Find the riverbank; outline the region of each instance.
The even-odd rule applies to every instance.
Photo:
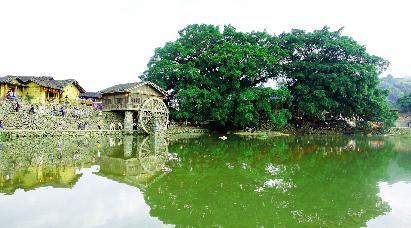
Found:
[[[392,128],[382,134],[368,131],[352,130],[332,130],[316,129],[304,130],[288,129],[284,131],[276,131],[266,130],[251,132],[238,131],[228,132],[221,135],[227,135],[234,134],[239,136],[261,138],[266,138],[282,136],[299,135],[387,135],[398,135],[411,137],[411,128]],[[87,130],[56,130],[52,129],[46,130],[35,130],[25,129],[27,130],[17,129],[13,130],[9,129],[0,131],[0,138],[33,137],[43,137],[66,136],[68,137],[73,136],[81,136],[96,137],[106,135],[123,135],[142,134],[142,131],[104,130],[106,129],[98,130],[93,129]],[[175,123],[171,123],[167,131],[166,135],[180,138],[184,138],[206,134],[212,133],[208,129],[182,125],[179,125]]]
[[[47,137],[64,136],[68,137],[81,136],[95,137],[105,135],[122,135],[124,131],[116,130],[65,130],[61,131],[45,130],[4,130],[0,132],[1,137],[0,138],[6,138],[29,137]]]
[[[353,129],[349,130],[339,129],[331,129],[333,130],[327,129],[288,129],[280,131],[263,130],[259,131],[251,132],[236,131],[232,133],[240,136],[255,137],[274,137],[279,136],[302,135],[369,135],[373,135],[392,136],[394,135],[407,136],[411,137],[411,128],[403,127],[393,127],[388,130],[384,131],[380,129],[364,130],[357,130]]]
[[[7,139],[21,137],[53,137],[57,136],[74,137],[79,136],[96,137],[108,135],[125,135],[142,134],[141,131],[136,130],[136,131],[110,130],[29,130],[31,129],[25,130],[20,129],[14,130],[10,130],[0,130],[0,139]],[[210,132],[206,129],[186,126],[182,126],[171,124],[166,134],[169,135],[175,135],[181,137],[188,137],[192,135],[198,135],[207,134]]]

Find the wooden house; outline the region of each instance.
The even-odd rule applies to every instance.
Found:
[[[32,76],[10,76],[0,77],[0,96],[3,98],[7,98],[7,95],[11,92],[16,95],[18,99],[27,99],[35,103],[57,102],[74,101],[79,97],[80,94],[86,91],[79,85],[77,81],[73,79],[61,80],[56,80],[51,77],[42,76],[38,77]]]
[[[101,103],[102,94],[98,92],[83,92],[85,93],[80,93],[79,98],[79,103],[91,106],[91,105],[95,107],[96,108],[101,109],[102,107],[102,101]]]
[[[166,129],[168,122],[168,109],[163,101],[168,93],[152,82],[137,82],[133,83],[129,83],[116,85],[100,91],[102,95],[103,111],[116,111],[125,112],[124,130],[131,130],[134,123],[138,122],[138,125],[147,133],[153,132],[153,130]]]
[[[136,82],[134,83],[129,83],[116,85],[100,91],[102,95],[103,108],[105,111],[122,110],[131,110],[138,111],[143,103],[149,98],[156,97],[160,99],[164,99],[167,94],[163,89],[153,83],[149,82]]]
[[[79,98],[83,100],[87,100],[95,102],[101,102],[102,94],[98,92],[83,92],[85,93],[80,93]]]

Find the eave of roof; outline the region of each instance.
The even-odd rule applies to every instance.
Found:
[[[79,97],[83,97],[96,98],[101,98],[102,96],[102,94],[98,92],[83,92],[85,93],[80,93]]]
[[[56,89],[60,90],[64,89],[65,86],[72,83],[78,88],[80,92],[85,92],[85,91],[79,84],[76,80],[72,79],[60,80],[56,80],[52,77],[48,76],[17,76],[9,75],[4,77],[0,77],[0,83],[9,83],[13,80],[17,80],[20,84],[26,84],[30,82],[33,82],[41,86],[48,88]]]
[[[167,92],[157,85],[151,82],[147,81],[143,82],[138,82],[130,83],[120,84],[104,89],[100,91],[99,92],[103,94],[122,93],[128,93],[135,89],[144,85],[148,85],[152,86],[152,87],[163,95],[167,95]]]

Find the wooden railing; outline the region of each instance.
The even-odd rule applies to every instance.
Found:
[[[136,110],[140,109],[141,104],[134,104],[136,103],[128,104],[104,104],[103,102],[103,110],[107,111],[112,110]]]

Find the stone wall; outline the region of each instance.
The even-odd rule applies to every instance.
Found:
[[[93,107],[84,105],[64,104],[59,103],[46,105],[34,104],[35,110],[34,114],[29,113],[32,104],[25,102],[20,102],[21,108],[17,113],[14,109],[15,101],[8,101],[2,100],[0,103],[0,120],[3,120],[4,130],[8,130],[13,135],[27,136],[34,135],[36,136],[61,135],[69,136],[81,133],[76,131],[80,123],[82,132],[86,135],[91,134],[99,134],[96,130],[102,130],[102,134],[115,134],[120,132],[110,132],[110,124],[114,123],[117,128],[120,122],[124,129],[124,112],[101,112]],[[210,132],[206,129],[170,123],[167,134],[202,134]],[[66,114],[63,117],[60,111],[63,106]],[[143,130],[139,129],[134,133],[140,134],[144,134]],[[85,124],[88,126],[84,129]]]
[[[388,132],[388,134],[395,135],[400,135],[411,136],[411,128],[405,127],[397,127],[395,128],[391,128]]]
[[[0,101],[0,120],[3,120],[4,130],[42,130],[46,131],[65,130],[78,130],[80,124],[81,129],[92,130],[109,130],[110,123],[115,123],[117,127],[118,123],[123,124],[124,120],[122,113],[108,112],[102,112],[90,106],[80,105],[62,104],[34,105],[35,109],[35,113],[30,115],[29,111],[32,104],[20,102],[21,108],[17,113],[14,109],[15,103],[14,101]],[[65,115],[63,116],[61,112],[61,107],[64,107]]]

